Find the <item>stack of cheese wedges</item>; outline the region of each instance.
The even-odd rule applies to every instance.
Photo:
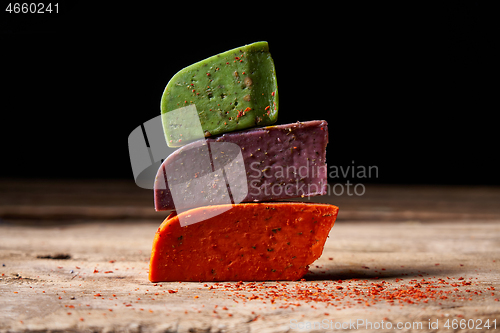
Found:
[[[167,144],[178,149],[164,160],[156,176],[154,194],[156,211],[172,211],[158,229],[154,238],[149,273],[150,281],[237,281],[298,280],[307,273],[309,267],[322,253],[325,242],[337,216],[338,206],[289,200],[327,194],[326,146],[328,142],[328,123],[320,120],[272,126],[277,120],[279,104],[275,68],[266,42],[257,42],[216,55],[182,69],[168,83],[163,94],[161,104],[162,121]]]

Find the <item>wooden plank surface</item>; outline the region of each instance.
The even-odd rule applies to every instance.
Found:
[[[0,218],[6,219],[45,220],[45,222],[65,220],[122,219],[161,219],[168,214],[154,211],[152,190],[138,188],[133,181],[113,180],[13,180],[0,179]],[[500,187],[428,186],[409,185],[405,186],[377,185],[366,184],[363,196],[348,195],[346,186],[343,195],[335,195],[332,190],[332,195],[310,198],[310,201],[332,203],[342,208],[342,213],[339,218],[349,220],[411,220],[430,221],[447,219],[454,220],[469,220],[473,219],[490,220],[500,220]],[[350,194],[354,193],[351,186]],[[340,194],[340,189],[335,190]]]
[[[345,330],[382,332],[403,331],[428,331],[451,332],[456,322],[458,331],[478,331],[468,328],[460,329],[460,321],[474,319],[475,328],[488,321],[490,328],[481,331],[493,331],[493,320],[500,327],[500,199],[500,189],[484,187],[367,186],[364,196],[330,196],[313,199],[319,202],[332,202],[340,207],[339,217],[326,244],[322,257],[314,263],[304,281],[255,284],[221,283],[151,283],[147,280],[148,262],[154,232],[167,214],[154,212],[151,191],[139,189],[132,182],[116,181],[0,181],[0,331],[69,331],[224,332],[289,332],[302,331],[325,332],[325,328],[350,326]],[[412,325],[411,329],[396,330],[397,324]]]

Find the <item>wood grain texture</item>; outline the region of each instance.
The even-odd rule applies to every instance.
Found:
[[[148,281],[148,264],[154,234],[165,217],[145,212],[153,210],[152,191],[142,190],[127,182],[90,182],[40,181],[35,185],[24,182],[2,181],[0,193],[1,222],[0,227],[0,331],[85,331],[108,332],[112,331],[177,332],[295,332],[290,327],[291,322],[320,322],[325,319],[340,322],[358,319],[374,322],[417,322],[440,321],[438,332],[450,332],[443,325],[447,319],[497,320],[497,329],[500,322],[500,213],[498,188],[367,186],[365,196],[323,197],[324,201],[340,206],[339,216],[326,242],[323,254],[312,266],[304,281],[289,282],[284,286],[276,282],[266,282],[254,289],[241,288],[236,283],[182,283],[174,282],[153,284]],[[365,288],[385,281],[386,290],[407,290],[409,285],[423,280],[449,282],[438,289],[448,298],[428,298],[426,302],[405,303],[377,301],[367,294]],[[339,297],[313,302],[297,297],[297,289],[318,292],[318,298],[325,293],[336,293]],[[60,213],[65,210],[70,213],[76,207],[81,207],[81,211],[73,216]],[[342,298],[337,286],[354,296]],[[359,332],[380,331],[361,328]],[[458,284],[471,281],[470,287]],[[281,289],[284,295],[274,293]]]

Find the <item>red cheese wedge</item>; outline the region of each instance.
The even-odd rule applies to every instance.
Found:
[[[274,203],[247,203],[232,205],[219,205],[199,207],[178,214],[172,213],[158,228],[154,239],[150,263],[149,278],[150,282],[171,281],[253,281],[276,280],[298,280],[307,273],[309,265],[319,258],[322,253],[325,242],[337,216],[338,207],[326,204],[295,202],[276,202]]]

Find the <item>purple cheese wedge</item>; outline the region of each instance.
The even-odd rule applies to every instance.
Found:
[[[308,121],[260,128],[224,134],[218,137],[195,141],[180,148],[165,159],[158,171],[155,182],[155,209],[159,211],[170,210],[183,211],[191,208],[209,205],[248,202],[270,201],[327,194],[327,182],[326,148],[328,141],[328,125],[326,121]]]

